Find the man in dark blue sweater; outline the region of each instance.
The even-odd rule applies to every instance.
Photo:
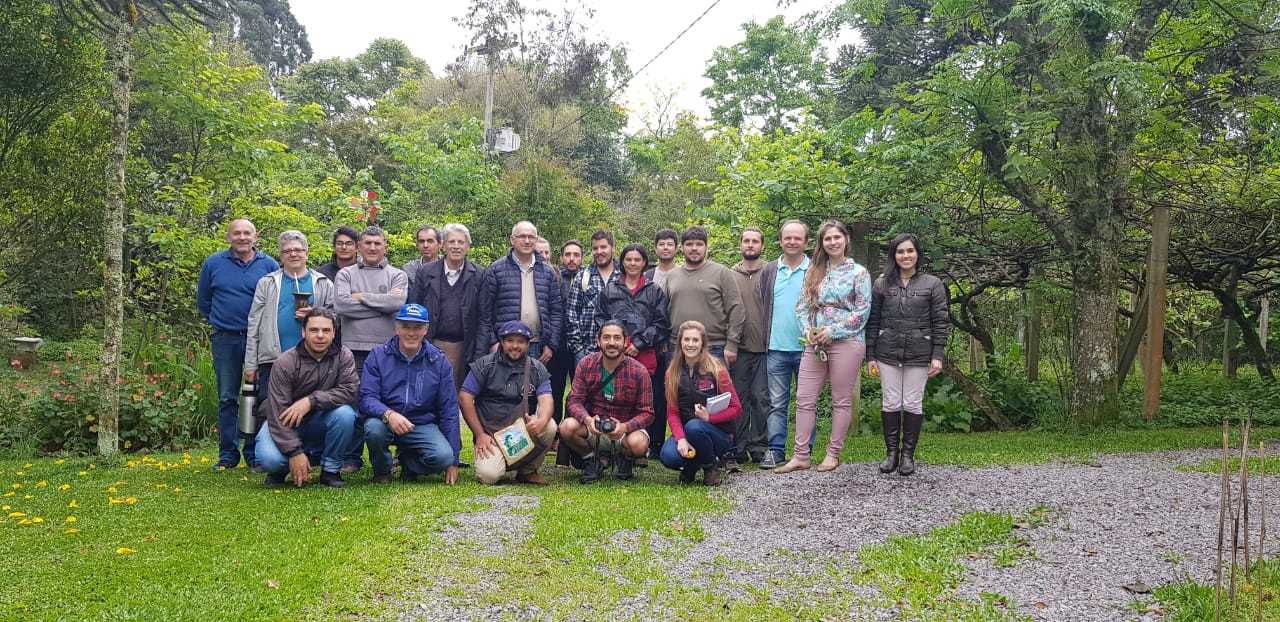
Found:
[[[249,313],[258,279],[280,268],[276,260],[255,248],[258,235],[252,222],[245,218],[237,218],[229,223],[226,236],[231,248],[211,255],[203,263],[198,283],[197,302],[199,312],[209,321],[211,328],[210,340],[218,394],[219,459],[214,470],[234,469],[240,462],[238,419],[238,394],[243,372]],[[243,459],[251,467],[256,467],[253,436],[244,439]]]

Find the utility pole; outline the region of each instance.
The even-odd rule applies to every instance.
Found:
[[[485,44],[468,48],[465,52],[478,54],[485,57],[487,68],[487,82],[484,118],[484,140],[486,152],[492,148],[492,140],[491,136],[494,89],[494,81],[496,73],[496,65],[494,58],[499,52],[514,47],[515,43],[505,39],[499,39],[491,36],[486,38]]]

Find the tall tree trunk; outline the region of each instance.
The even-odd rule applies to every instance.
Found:
[[[1235,324],[1240,330],[1241,336],[1247,350],[1254,361],[1258,373],[1261,378],[1274,382],[1275,378],[1269,362],[1265,348],[1253,323],[1245,314],[1244,310],[1235,297],[1223,292],[1215,290],[1214,294],[1222,306],[1223,314],[1227,321]]]
[[[119,452],[119,384],[123,329],[123,245],[126,185],[125,168],[128,150],[132,44],[136,13],[131,3],[123,3],[115,17],[117,29],[107,51],[107,63],[112,75],[111,93],[112,117],[111,141],[106,177],[105,213],[103,230],[104,250],[104,289],[103,300],[104,334],[99,386],[101,405],[98,432],[98,452],[107,458]]]
[[[1072,390],[1073,412],[1078,423],[1093,426],[1109,421],[1115,417],[1114,399],[1117,393],[1117,302],[1119,292],[1115,248],[1099,239],[1094,239],[1081,249],[1083,256],[1073,275],[1073,302],[1076,325],[1072,355],[1073,383]]]

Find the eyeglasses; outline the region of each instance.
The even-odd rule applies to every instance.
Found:
[[[281,251],[281,255],[302,254],[307,253],[307,249],[294,248],[292,249],[285,249]]]
[[[336,247],[355,247],[357,244],[353,241],[338,241],[333,244]]]
[[[513,235],[512,237],[519,240],[525,241],[536,240],[538,236],[535,234],[522,234],[518,235]]]

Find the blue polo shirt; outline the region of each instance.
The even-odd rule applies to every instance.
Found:
[[[210,256],[203,263],[198,283],[197,300],[198,309],[214,329],[225,331],[242,332],[247,330],[247,321],[258,279],[280,268],[276,260],[256,249],[254,257],[248,262],[241,261],[230,248]]]
[[[811,260],[806,256],[798,268],[792,270],[779,260],[773,290],[773,308],[768,349],[777,351],[796,352],[803,351],[804,347],[800,344],[801,330],[795,309],[801,294],[804,280]]]

